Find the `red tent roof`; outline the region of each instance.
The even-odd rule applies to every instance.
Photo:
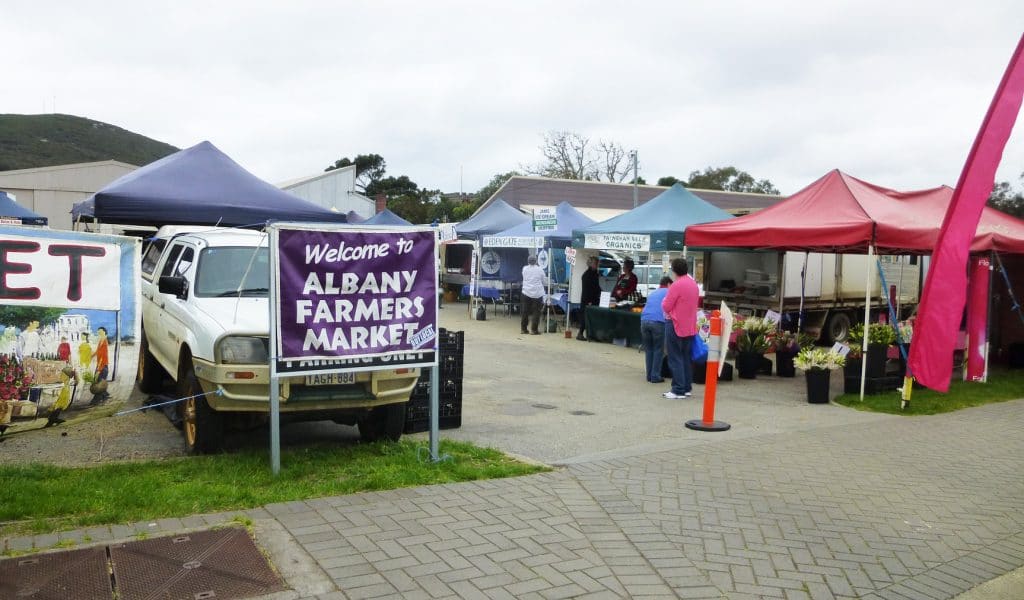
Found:
[[[685,244],[690,247],[731,247],[855,253],[866,252],[869,245],[875,245],[876,252],[884,254],[926,254],[932,252],[954,189],[945,186],[913,192],[900,192],[874,185],[834,170],[785,200],[755,213],[734,219],[690,226],[685,230]],[[1024,221],[985,207],[971,248],[972,252],[993,250],[1010,253],[1024,253]]]

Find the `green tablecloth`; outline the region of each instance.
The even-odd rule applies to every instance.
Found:
[[[588,338],[595,341],[609,342],[617,338],[623,338],[627,340],[627,344],[632,347],[639,347],[642,343],[640,324],[640,313],[635,313],[622,309],[610,309],[593,306],[587,306],[585,314]]]

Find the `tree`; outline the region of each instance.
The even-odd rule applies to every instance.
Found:
[[[514,170],[506,173],[501,173],[494,175],[488,183],[474,194],[474,200],[480,203],[484,202],[488,199],[511,178],[515,176],[521,176],[520,172]]]
[[[61,308],[53,308],[30,306],[5,305],[0,307],[0,323],[7,325],[12,325],[24,328],[32,321],[38,321],[43,325],[54,322],[68,310]]]
[[[590,139],[577,133],[564,131],[551,131],[543,135],[544,143],[539,147],[545,160],[542,164],[523,168],[528,174],[565,179],[622,182],[632,171],[632,162],[627,160],[627,154],[620,144],[601,140],[593,147]]]
[[[356,178],[355,185],[366,194],[369,186],[381,180],[384,176],[386,169],[386,163],[382,156],[375,154],[368,154],[366,155],[357,155],[353,161],[346,157],[338,160],[333,165],[326,167],[325,172],[353,165],[356,165]]]
[[[768,179],[757,181],[748,173],[730,166],[722,168],[707,167],[704,171],[691,171],[688,182],[683,182],[686,187],[690,188],[768,194],[778,195],[780,193]]]
[[[390,176],[381,179],[368,184],[365,189],[366,196],[374,197],[381,193],[385,194],[389,201],[400,196],[408,195],[417,196],[420,191],[416,183],[410,180],[407,176],[403,175],[398,177]]]
[[[659,186],[666,187],[670,187],[676,183],[686,183],[672,176],[666,176],[658,179],[657,184]]]
[[[1024,218],[1024,191],[1015,190],[1009,182],[1004,181],[996,183],[988,201],[987,205],[1001,211],[1020,218]],[[1020,181],[1024,184],[1024,172],[1020,176]]]

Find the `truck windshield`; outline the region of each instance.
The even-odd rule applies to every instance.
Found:
[[[200,255],[194,293],[199,297],[237,296],[235,295],[267,297],[269,288],[269,255],[267,247],[211,247],[203,250]]]

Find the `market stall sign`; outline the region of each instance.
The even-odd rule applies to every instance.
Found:
[[[585,233],[585,248],[612,250],[637,251],[650,251],[650,235],[646,234],[595,233]]]
[[[533,209],[533,229],[535,232],[546,231],[555,231],[557,228],[557,216],[555,207],[549,207],[545,208],[537,208]]]
[[[489,248],[527,248],[531,249],[543,246],[543,238],[531,236],[500,236],[490,235],[482,237],[482,246]]]
[[[434,365],[437,331],[437,309],[436,236],[430,229],[371,231],[283,223],[272,230],[272,257],[276,275],[272,293],[276,330],[272,334],[278,360],[278,371],[294,374]]]
[[[121,295],[121,250],[119,245],[77,239],[73,240],[47,239],[43,237],[6,234],[0,236],[0,303],[25,306],[44,306],[64,308],[115,310],[120,309]]]

